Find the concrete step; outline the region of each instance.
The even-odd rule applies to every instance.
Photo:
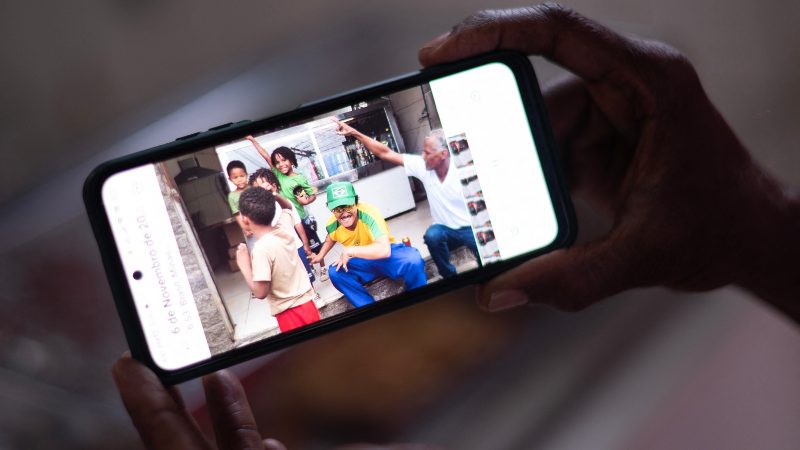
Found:
[[[397,281],[387,278],[379,278],[367,284],[367,291],[378,301],[403,292],[404,286],[402,281]],[[451,252],[450,261],[457,267],[457,271],[462,272],[479,266],[478,262],[474,255],[465,247],[461,247]],[[329,301],[318,309],[322,319],[340,314],[354,308],[341,293],[338,298]],[[252,335],[246,336],[236,341],[234,347],[240,347],[270,337],[279,333],[277,327]],[[441,278],[435,265],[430,258],[425,258],[425,271],[428,282],[436,281]]]
[[[401,293],[405,290],[402,280],[395,280],[387,278],[379,278],[367,284],[366,288],[376,301],[379,301]],[[457,268],[459,272],[473,268],[478,266],[478,261],[471,251],[466,247],[462,246],[451,252],[450,260]],[[333,316],[355,308],[343,296],[338,299],[325,305],[318,310],[322,319]],[[428,282],[435,281],[441,278],[435,265],[432,259],[426,257],[425,262],[425,271]]]

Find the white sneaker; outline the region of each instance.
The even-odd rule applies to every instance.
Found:
[[[319,271],[319,277],[320,281],[324,282],[329,280],[328,269],[324,267],[321,267]]]

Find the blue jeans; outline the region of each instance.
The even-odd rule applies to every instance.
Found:
[[[313,284],[315,277],[312,270],[307,258],[305,251],[302,247],[297,248],[298,255],[304,266],[307,272],[309,279],[309,281]]]
[[[380,276],[384,276],[392,279],[403,278],[406,290],[412,289],[423,286],[427,283],[424,267],[424,261],[416,248],[406,246],[402,244],[391,244],[391,255],[387,258],[371,260],[360,258],[351,258],[348,263],[348,270],[341,268],[337,271],[332,263],[329,268],[330,280],[336,289],[343,293],[347,300],[356,307],[360,307],[375,302],[374,298],[369,294],[364,285]]]
[[[455,229],[439,224],[432,224],[426,231],[423,238],[425,243],[436,266],[440,275],[444,278],[450,277],[456,274],[456,269],[449,259],[451,250],[461,246],[465,246],[469,248],[477,258],[477,247],[471,227],[467,226]]]

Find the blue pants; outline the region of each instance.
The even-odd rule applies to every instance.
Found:
[[[300,246],[297,250],[299,256],[307,272],[309,280],[312,284],[316,280],[312,270],[310,266],[305,252],[303,248]]]
[[[427,283],[424,267],[424,262],[418,250],[412,247],[407,247],[402,244],[391,244],[391,255],[387,258],[372,260],[360,258],[351,258],[348,263],[348,272],[343,267],[337,271],[334,265],[330,265],[329,272],[330,280],[337,289],[344,294],[348,301],[356,307],[360,307],[375,302],[374,298],[370,295],[364,285],[372,281],[378,277],[383,276],[394,279],[402,278],[404,282],[406,291],[412,289],[423,286]]]
[[[429,250],[431,256],[440,274],[444,278],[448,278],[456,274],[456,269],[454,265],[449,262],[450,250],[462,246],[467,246],[477,258],[477,245],[471,227],[467,226],[455,229],[439,224],[434,224],[425,231],[423,239]]]

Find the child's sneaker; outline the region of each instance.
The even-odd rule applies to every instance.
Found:
[[[326,267],[322,267],[319,271],[319,277],[320,281],[324,282],[329,280],[328,270]]]

